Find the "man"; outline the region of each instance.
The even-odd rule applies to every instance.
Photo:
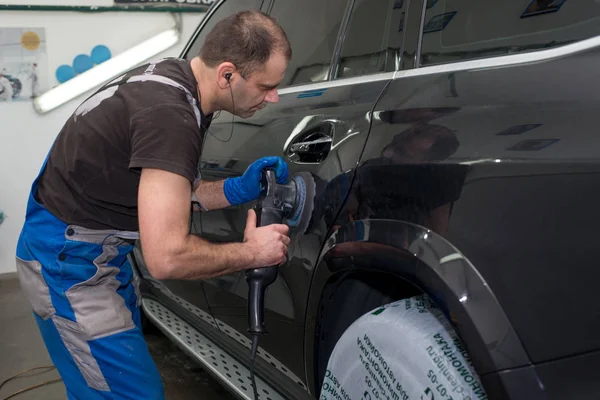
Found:
[[[284,31],[269,16],[249,11],[231,16],[218,23],[208,35],[198,57],[190,61],[167,59],[132,70],[107,85],[79,106],[60,132],[31,190],[26,219],[17,248],[17,266],[22,287],[33,308],[37,322],[49,352],[63,379],[70,399],[164,399],[160,376],[149,353],[140,328],[139,300],[127,257],[136,238],[140,237],[146,265],[156,279],[203,279],[246,269],[285,262],[289,238],[285,224],[257,228],[255,212],[249,211],[243,243],[211,244],[188,232],[192,197],[209,210],[252,201],[259,197],[261,169],[271,166],[280,182],[286,181],[287,167],[280,157],[266,157],[252,163],[242,176],[218,182],[205,182],[199,179],[197,167],[204,135],[215,111],[223,109],[246,119],[270,102],[278,102],[277,89],[292,53]]]
[[[35,98],[35,97],[39,96],[39,80],[37,72],[37,63],[33,63],[32,66],[31,73],[30,71],[29,77],[31,80],[31,98]]]

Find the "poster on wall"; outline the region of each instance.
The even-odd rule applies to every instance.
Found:
[[[0,102],[19,101],[28,100],[39,95],[49,89],[48,77],[46,72],[48,68],[45,28],[0,28]]]

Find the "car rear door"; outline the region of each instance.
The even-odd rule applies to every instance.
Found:
[[[309,285],[317,257],[337,212],[346,197],[354,170],[364,146],[370,127],[370,111],[398,68],[403,34],[404,3],[392,0],[380,1],[313,0],[298,2],[275,0],[267,4],[267,11],[282,25],[291,43],[293,56],[281,87],[279,103],[268,106],[247,120],[235,118],[231,137],[231,115],[224,112],[213,121],[203,152],[202,175],[207,181],[241,175],[250,163],[263,156],[280,155],[288,162],[290,173],[309,172],[316,178],[317,191],[313,219],[307,232],[303,234],[292,234],[288,263],[280,269],[279,277],[268,289],[266,299],[266,324],[269,335],[262,339],[259,355],[304,387],[304,336],[305,310]],[[205,281],[205,289],[212,313],[221,329],[234,340],[248,345],[247,328],[247,286],[243,272]],[[201,236],[214,242],[242,241],[248,208],[253,205],[247,204],[220,210],[201,213]],[[295,153],[291,151],[292,145],[320,138],[331,138],[331,145],[309,146],[309,152]],[[346,45],[341,46],[344,36]]]
[[[591,283],[598,280],[596,240],[597,228],[591,222],[600,219],[598,193],[600,141],[596,140],[600,77],[600,4],[596,1],[523,1],[483,2],[455,0],[423,1],[421,39],[416,56],[416,69],[398,73],[374,109],[374,119],[356,179],[357,197],[370,199],[368,213],[353,213],[354,218],[382,218],[418,224],[447,239],[468,258],[501,305],[533,363],[546,363],[533,386],[545,388],[557,398],[587,398],[599,384],[596,377],[585,372],[598,368],[599,356],[562,363],[553,362],[575,354],[591,354],[600,348],[599,306]],[[487,350],[495,357],[516,362],[504,331],[489,321],[490,309],[485,309],[471,322],[490,338]],[[448,263],[444,272],[448,285],[467,289],[459,301],[465,309],[481,309],[483,296],[477,296],[476,284],[452,269],[455,264]],[[478,373],[490,373],[495,366],[482,364],[477,358]],[[505,383],[514,379],[503,372]]]

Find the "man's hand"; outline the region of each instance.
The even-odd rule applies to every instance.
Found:
[[[290,243],[290,239],[287,235],[289,230],[288,226],[284,224],[274,224],[261,227],[256,227],[257,219],[256,213],[252,209],[248,211],[248,216],[244,236],[244,243],[252,257],[252,263],[247,268],[257,268],[281,265],[287,261],[288,246]]]
[[[233,243],[215,244],[189,233],[190,204],[189,199],[191,184],[185,177],[167,171],[143,168],[141,173],[138,200],[140,235],[145,265],[155,279],[207,279],[251,268],[275,265],[284,262],[289,239],[286,235],[288,227],[278,225],[256,228],[256,214],[249,218],[245,243]]]
[[[257,199],[260,194],[260,182],[262,170],[268,167],[272,167],[275,171],[278,183],[287,183],[288,167],[284,160],[280,157],[271,156],[273,157],[265,157],[261,158],[250,165],[242,176],[234,178],[227,178],[224,182],[224,194],[230,204],[235,205],[246,203]]]

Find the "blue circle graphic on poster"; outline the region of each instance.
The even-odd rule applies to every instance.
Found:
[[[93,64],[92,60],[89,56],[84,54],[79,54],[81,55],[76,56],[73,62],[73,67],[76,73],[80,74],[92,68]]]
[[[109,49],[109,48],[103,45],[96,45],[92,50],[91,54],[91,58],[94,64],[99,64],[106,61],[111,58],[111,53]]]
[[[75,71],[72,66],[68,65],[62,65],[57,68],[56,72],[56,76],[57,80],[61,83],[63,83],[71,79],[76,75]]]

